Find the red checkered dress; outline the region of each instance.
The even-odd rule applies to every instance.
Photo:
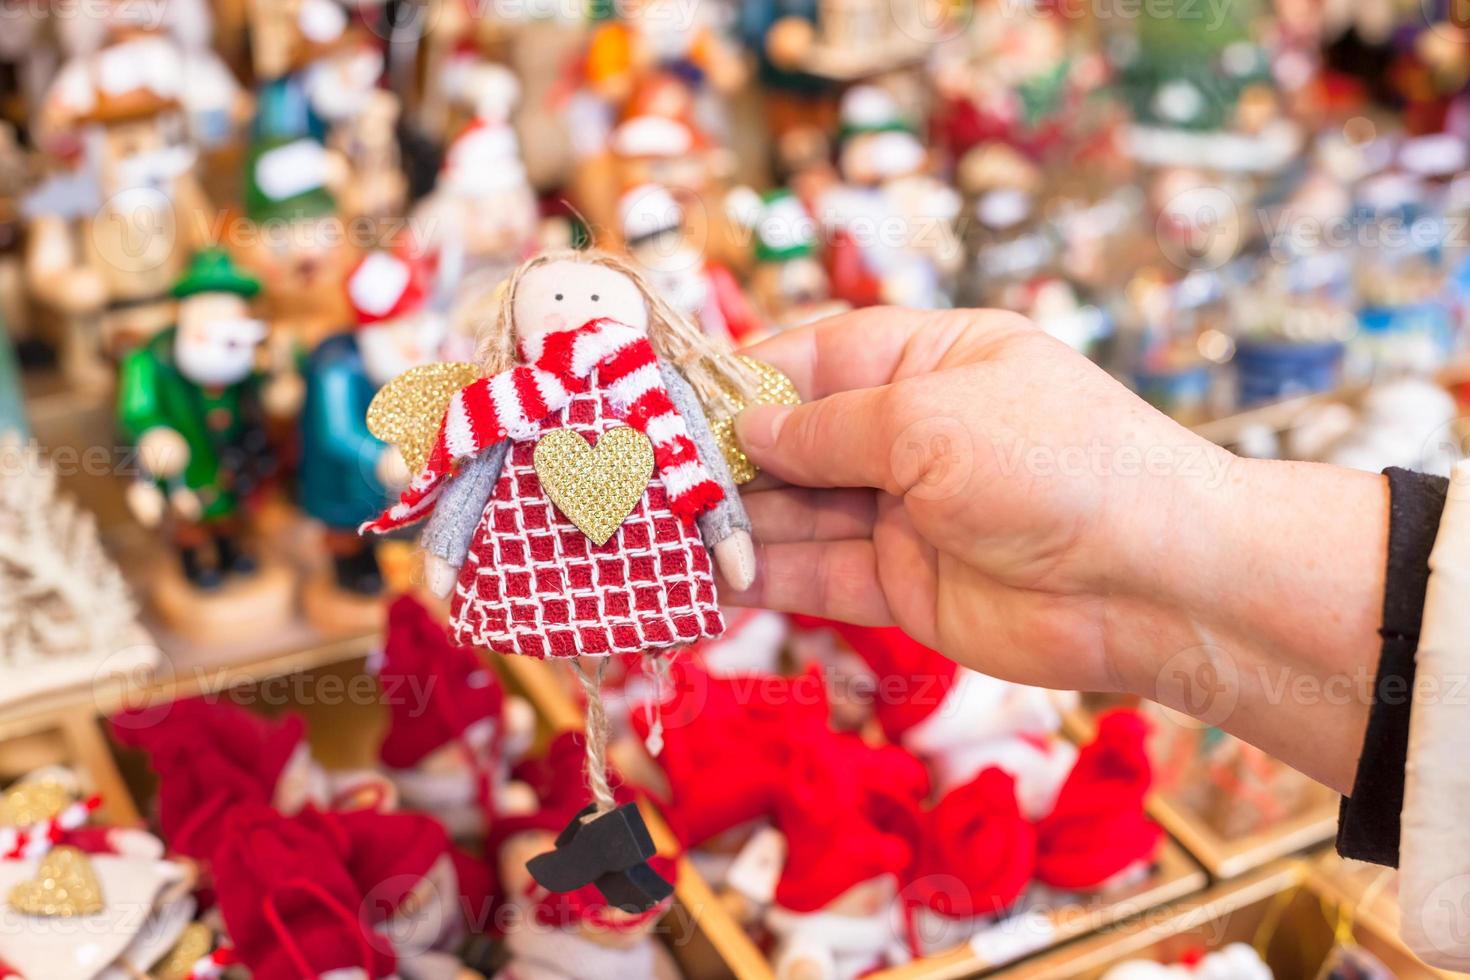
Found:
[[[664,482],[656,470],[640,501],[607,543],[597,547],[553,505],[542,490],[532,461],[536,439],[514,442],[462,567],[452,601],[452,626],[459,643],[537,657],[638,652],[719,636],[725,628],[716,601],[710,557],[694,524],[681,522],[670,510]],[[591,391],[574,396],[567,408],[542,421],[540,433],[569,425],[595,445],[599,434],[622,423],[620,413],[597,391],[595,379]]]

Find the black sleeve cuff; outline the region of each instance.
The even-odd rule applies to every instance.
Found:
[[[1342,800],[1337,841],[1338,852],[1345,857],[1396,867],[1399,859],[1399,839],[1416,653],[1429,574],[1428,559],[1436,537],[1449,481],[1443,478],[1392,468],[1384,471],[1391,491],[1387,571],[1381,630],[1382,647],[1369,720],[1351,796]]]

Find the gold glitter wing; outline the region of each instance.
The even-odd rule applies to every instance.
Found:
[[[399,448],[412,474],[419,472],[432,449],[439,425],[451,398],[458,390],[480,377],[477,365],[455,362],[440,362],[412,368],[392,380],[375,394],[367,412],[367,426],[372,435]]]
[[[732,477],[737,485],[743,485],[754,479],[759,471],[741,449],[735,436],[733,415],[748,406],[734,391],[726,391],[736,410],[729,416],[711,415],[709,420],[712,433],[728,464]],[[801,403],[801,399],[792,381],[782,372],[770,364],[743,355],[741,359],[757,373],[759,382],[753,404],[769,404],[795,406]]]
[[[18,882],[9,893],[9,905],[23,915],[51,918],[67,918],[92,915],[102,911],[105,907],[100,884],[87,855],[79,849],[61,845],[49,851],[42,860],[34,878]]]

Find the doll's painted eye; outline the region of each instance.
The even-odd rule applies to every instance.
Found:
[[[596,302],[600,299],[598,294],[591,294],[591,301]]]
[[[561,301],[563,298],[563,294],[557,293],[554,297],[556,301]]]

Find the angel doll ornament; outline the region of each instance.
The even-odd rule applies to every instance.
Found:
[[[531,873],[546,889],[562,893],[595,883],[613,905],[639,912],[666,898],[671,888],[647,866],[654,847],[634,805],[616,807],[605,780],[606,721],[597,689],[609,654],[645,652],[656,670],[677,648],[724,632],[715,592],[714,567],[737,589],[754,581],[755,555],[747,516],[704,406],[724,421],[759,395],[765,380],[758,367],[722,349],[650,290],[635,268],[605,252],[552,252],[527,261],[510,277],[495,327],[480,339],[480,365],[435,365],[409,372],[386,387],[370,410],[370,428],[403,448],[411,466],[417,466],[416,433],[434,433],[417,475],[398,502],[362,530],[384,532],[429,517],[422,540],[428,588],[451,599],[451,628],[457,641],[509,654],[571,659],[588,696],[588,769],[594,800],[558,837],[556,850],[532,860]]]

